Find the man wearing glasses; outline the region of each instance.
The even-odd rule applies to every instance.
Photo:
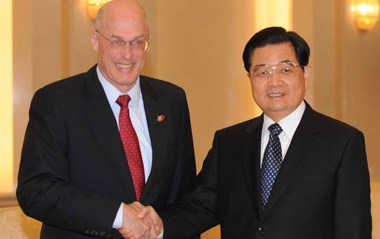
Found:
[[[222,239],[248,238],[253,239],[371,239],[370,190],[368,168],[363,134],[358,130],[346,124],[318,113],[304,100],[307,82],[310,72],[308,64],[310,52],[308,44],[296,32],[287,32],[281,27],[269,27],[255,34],[246,45],[243,55],[244,64],[250,81],[254,99],[263,112],[261,116],[216,132],[212,147],[205,160],[198,178],[199,185],[183,202],[175,204],[160,212],[164,225],[164,238],[189,238],[217,224],[221,226]]]
[[[156,238],[161,230],[162,224],[147,219],[157,216],[153,214],[146,218],[139,218],[137,213],[143,206],[151,205],[157,210],[178,199],[193,189],[196,173],[190,121],[185,91],[170,83],[140,75],[144,65],[149,43],[149,30],[144,10],[133,0],[113,0],[103,6],[98,15],[91,37],[92,46],[98,54],[98,64],[86,72],[51,84],[37,91],[31,103],[29,124],[26,132],[21,161],[17,194],[20,205],[26,214],[43,222],[41,238],[64,238],[73,239],[96,238],[122,238],[116,229],[125,228],[134,233],[134,238],[147,237]]]

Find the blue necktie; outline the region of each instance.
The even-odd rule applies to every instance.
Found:
[[[268,201],[272,188],[279,170],[281,166],[282,158],[281,144],[278,135],[282,132],[282,128],[276,122],[267,128],[270,132],[269,140],[266,148],[264,153],[262,165],[260,172],[261,184],[261,196],[263,210]]]

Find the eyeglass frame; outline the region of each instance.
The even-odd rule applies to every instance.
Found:
[[[303,71],[304,67],[304,66],[300,64],[297,64],[289,60],[284,60],[286,61],[282,61],[273,65],[265,65],[265,64],[257,66],[252,70],[250,71],[250,75],[251,75],[255,78],[259,78],[266,79],[273,75],[274,72],[279,74],[283,76],[288,76],[293,74],[294,73],[293,71],[289,72],[280,72],[277,68],[281,65],[287,64],[289,66],[294,67],[291,69],[297,69],[295,68],[301,67]],[[268,74],[264,75],[258,74],[256,73],[255,75],[255,71],[256,71],[263,68],[268,69]]]
[[[141,42],[144,43],[144,47],[142,49],[143,52],[146,52],[149,48],[149,44],[151,43],[148,41],[137,38],[137,39],[127,41],[119,37],[116,39],[111,39],[107,37],[101,32],[97,29],[93,30],[98,34],[102,36],[107,42],[110,47],[119,48],[124,48],[127,44],[128,42],[128,47],[129,45],[130,49],[139,50],[139,48],[138,47],[133,45],[133,43],[137,43]],[[115,43],[115,42],[119,42],[120,43]]]

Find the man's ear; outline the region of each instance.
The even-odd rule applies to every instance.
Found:
[[[308,65],[304,67],[304,71],[303,75],[304,73],[305,84],[307,87],[307,84],[311,76],[312,72],[311,66],[309,65]]]
[[[91,36],[91,41],[92,47],[97,53],[99,45],[98,36],[96,32],[94,31],[92,31]]]

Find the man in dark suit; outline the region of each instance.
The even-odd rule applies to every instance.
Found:
[[[146,218],[138,218],[137,211],[144,205],[151,205],[157,210],[179,199],[193,189],[196,175],[193,145],[188,107],[185,92],[180,88],[170,83],[140,75],[149,43],[149,31],[144,10],[133,0],[114,0],[103,6],[98,15],[91,38],[93,48],[98,52],[98,64],[87,72],[50,84],[36,92],[31,103],[29,121],[24,142],[18,180],[17,196],[21,207],[26,214],[43,222],[40,238],[68,238],[72,239],[97,238],[122,238],[116,229],[125,228],[134,232],[135,237],[156,237],[162,225],[153,223]],[[118,102],[119,95],[128,95],[131,99],[129,103],[130,120],[138,139],[134,141],[139,165],[137,170],[131,168],[127,149],[119,132],[119,119],[122,109]],[[134,174],[135,170],[142,177],[141,190],[136,189]]]
[[[304,101],[307,79],[311,71],[308,65],[310,50],[304,39],[294,32],[287,32],[281,27],[270,27],[255,34],[248,42],[243,54],[243,59],[251,84],[253,97],[263,112],[261,116],[215,132],[213,145],[204,162],[202,170],[198,176],[199,184],[195,191],[184,201],[170,206],[159,213],[164,223],[164,239],[188,238],[219,223],[221,227],[221,235],[223,239],[251,238],[282,239],[367,239],[371,237],[370,192],[369,175],[363,134],[358,130],[346,124],[316,112]]]

